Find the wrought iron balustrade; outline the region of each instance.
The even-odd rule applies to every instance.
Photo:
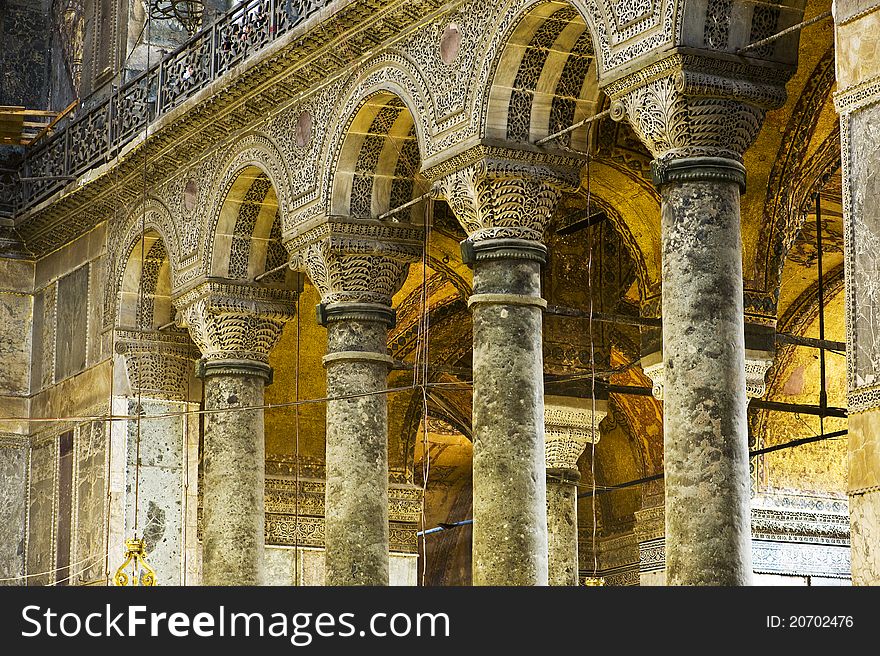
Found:
[[[109,98],[92,107],[26,152],[17,174],[5,174],[0,179],[0,215],[14,216],[39,202],[65,186],[71,179],[110,160],[124,145],[143,132],[147,125],[179,105],[209,84],[329,4],[333,0],[244,0],[138,76],[112,91]]]

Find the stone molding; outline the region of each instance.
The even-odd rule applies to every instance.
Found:
[[[350,303],[373,304],[390,306],[392,297],[402,285],[408,272],[409,264],[422,258],[424,233],[422,229],[408,224],[374,219],[360,219],[321,216],[299,224],[291,234],[285,237],[285,246],[291,254],[291,266],[308,274],[312,284],[319,290],[323,304]]]
[[[318,547],[324,547],[324,526],[325,482],[319,479],[305,478],[299,480],[267,476],[265,488],[265,539],[267,545]],[[421,519],[422,489],[414,486],[390,484],[389,489],[389,533],[391,550],[406,553],[417,553],[417,526]],[[201,526],[202,510],[200,506],[198,533],[201,539]]]
[[[849,546],[850,542],[850,524],[847,503],[843,499],[778,495],[760,495],[752,499],[751,520],[753,570],[762,573],[840,578],[850,578]],[[665,569],[664,507],[659,506],[636,512],[637,521],[636,532],[639,542],[640,572],[645,573]]]
[[[180,310],[194,342],[198,345],[204,361],[217,360],[250,361],[268,364],[268,355],[281,333],[284,324],[294,317],[296,302],[296,291],[267,287],[247,282],[213,279],[206,279],[174,299],[175,306]]]
[[[843,115],[853,112],[880,101],[880,74],[842,90],[836,91],[833,95],[833,99],[836,111],[840,114]]]
[[[480,144],[422,172],[427,178],[438,183],[440,192],[469,236],[468,241],[474,244],[482,241],[503,239],[542,242],[544,233],[559,200],[565,192],[573,192],[579,187],[582,162],[580,158],[529,150],[514,149],[484,144]]]
[[[607,400],[596,399],[594,408],[592,399],[546,395],[544,407],[545,439],[545,457],[547,469],[572,470],[577,471],[577,461],[589,443],[598,443],[600,437],[599,423],[608,415]]]
[[[745,368],[746,394],[747,398],[760,398],[764,396],[766,392],[766,374],[774,363],[774,353],[746,349],[745,354]]]

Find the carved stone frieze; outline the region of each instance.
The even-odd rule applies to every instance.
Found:
[[[577,470],[577,461],[588,444],[598,442],[600,438],[599,425],[607,414],[607,401],[596,399],[595,403],[590,399],[546,395],[544,411],[545,423],[545,456],[547,469]]]
[[[143,395],[152,398],[175,400],[186,400],[188,396],[188,382],[194,363],[201,355],[187,334],[172,332],[117,330],[115,334],[115,352],[124,357],[128,378],[132,391],[137,390]]]
[[[582,162],[579,158],[480,144],[424,171],[426,177],[439,183],[440,193],[446,200],[473,242],[491,239],[522,239],[543,242],[544,231],[563,193],[575,191],[579,187]]]
[[[396,222],[335,217],[319,217],[298,224],[291,235],[285,237],[285,246],[291,254],[291,266],[308,274],[312,282],[320,292],[323,303],[373,303],[390,306],[392,297],[404,282],[409,264],[421,259],[423,246],[423,230],[411,225]]]
[[[214,279],[207,279],[174,299],[175,306],[180,310],[194,342],[199,348],[204,360],[243,360],[268,364],[268,354],[280,335],[284,324],[294,317],[296,293],[289,290],[265,287],[256,284]]]

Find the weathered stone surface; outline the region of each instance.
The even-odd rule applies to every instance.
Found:
[[[138,439],[138,422],[128,421],[127,484],[127,523],[132,531],[135,510],[138,516],[138,537],[144,538],[150,564],[156,572],[158,585],[173,585],[181,583],[181,564],[183,520],[182,506],[183,498],[185,433],[183,416],[150,418],[154,416],[181,412],[187,407],[184,403],[142,399],[129,399],[129,415],[136,415],[139,404],[142,414],[140,425],[139,467],[135,468]],[[137,473],[137,499],[135,499],[135,477]]]
[[[0,585],[20,585],[24,583],[23,579],[15,580],[14,577],[23,576],[25,568],[25,517],[27,470],[27,448],[19,438],[8,439],[0,435],[0,579],[12,579],[14,580],[0,580]]]
[[[740,190],[734,181],[669,182],[662,187],[664,402],[664,458],[665,462],[667,578],[670,585],[748,585],[751,575],[749,512],[749,477],[744,362],[744,342],[739,198]]]
[[[55,516],[54,517],[56,441],[46,441],[31,449],[29,502],[27,570],[29,575],[39,574],[28,579],[28,585],[47,585],[54,581],[54,547],[53,540]]]
[[[473,537],[473,584],[478,585],[548,585],[546,497],[543,399],[542,310],[538,305],[524,305],[501,302],[473,303],[473,439],[474,520]],[[540,261],[504,258],[477,260],[474,265],[474,295],[489,294],[515,295],[527,301],[540,299]]]
[[[94,422],[79,427],[76,439],[76,460],[75,482],[76,516],[72,562],[82,562],[82,566],[75,569],[74,583],[88,583],[102,578],[104,574],[104,535],[106,528],[106,488],[105,483],[107,476],[106,447],[106,428],[103,422]]]
[[[577,482],[580,478],[577,470],[547,470],[547,522],[548,544],[548,579],[551,586],[574,586],[578,584],[578,537],[577,514]]]
[[[33,296],[0,292],[0,389],[4,395],[25,396],[29,391],[29,373],[31,342],[31,327],[33,312]]]
[[[203,584],[208,585],[261,585],[264,581],[264,495],[265,461],[263,410],[238,410],[205,415],[204,452]],[[206,409],[240,408],[263,405],[265,378],[259,375],[247,375],[208,370],[204,380]]]
[[[327,401],[325,535],[326,553],[326,580],[328,585],[389,585],[387,403],[386,394],[368,394],[385,389],[389,366],[382,358],[386,358],[387,325],[383,320],[328,320],[327,392],[329,398],[363,393],[370,395]],[[345,353],[350,354],[343,359],[332,359]],[[355,351],[364,353],[364,359],[359,359]]]
[[[303,548],[296,549],[267,546],[265,551],[266,573],[266,584],[280,586],[300,585],[307,586],[326,586],[325,565],[325,549]],[[417,586],[418,555],[391,553],[389,557],[389,586]]]
[[[850,496],[851,536],[852,549],[851,553],[852,573],[852,581],[854,585],[878,585],[880,581],[880,509],[880,489]]]

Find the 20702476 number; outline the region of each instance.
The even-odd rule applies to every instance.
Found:
[[[797,615],[789,617],[788,628],[851,628],[853,625],[853,616],[838,616],[818,615],[814,616],[808,615]]]

